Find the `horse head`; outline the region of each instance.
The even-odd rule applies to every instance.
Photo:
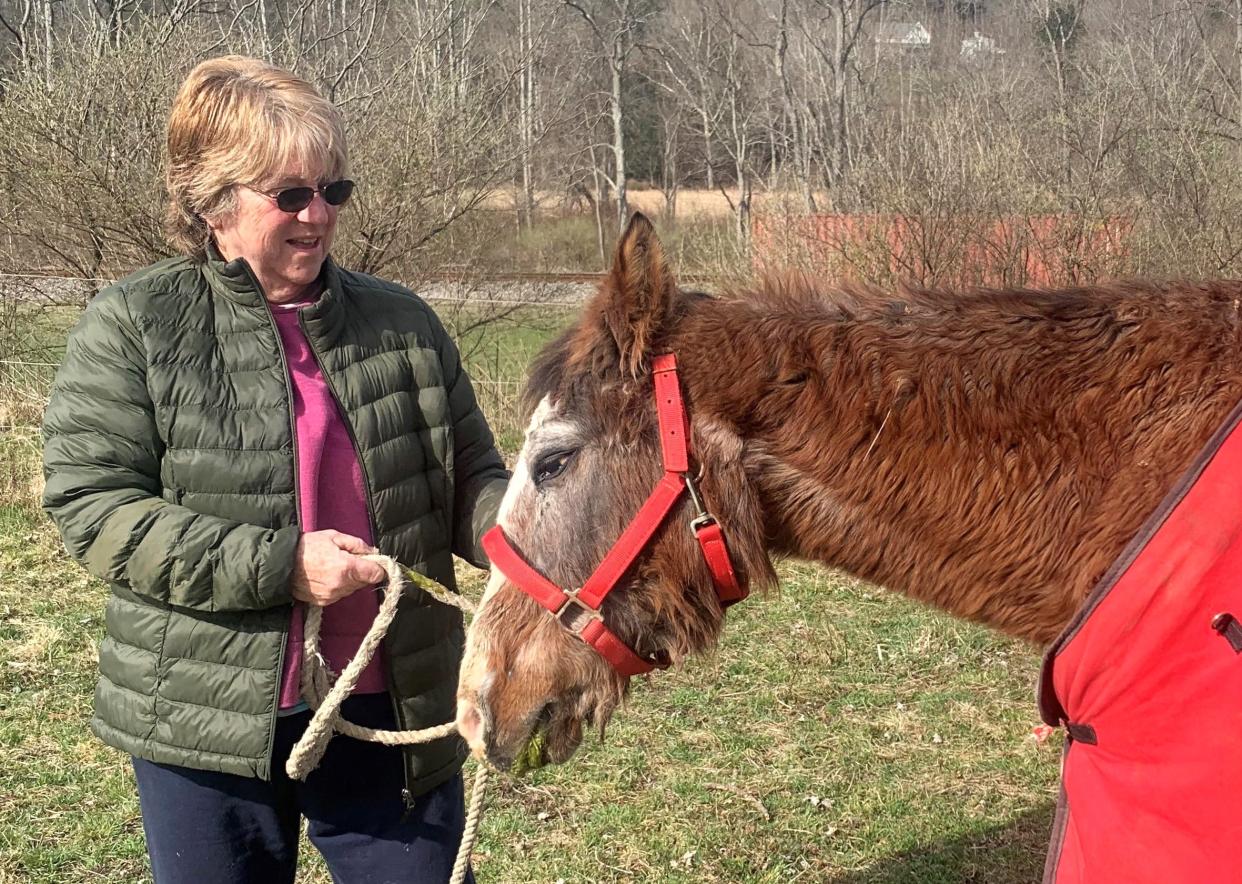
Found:
[[[468,636],[458,692],[458,726],[476,754],[505,769],[536,733],[542,738],[541,761],[564,762],[580,744],[585,726],[603,727],[626,694],[632,675],[671,664],[716,642],[725,605],[751,585],[773,580],[757,515],[759,509],[743,473],[737,436],[699,410],[684,375],[664,379],[668,395],[684,395],[693,436],[680,464],[669,460],[667,435],[677,436],[677,417],[657,420],[655,373],[666,353],[689,356],[684,319],[704,297],[679,291],[650,222],[636,214],[621,237],[611,269],[578,322],[544,350],[533,365],[525,396],[531,420],[488,548],[494,562],[489,584]],[[712,511],[706,528],[722,528],[732,556],[712,566],[689,526],[704,529],[703,501]],[[733,596],[721,596],[721,571],[733,571]]]

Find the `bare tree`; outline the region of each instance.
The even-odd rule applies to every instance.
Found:
[[[744,245],[749,244],[754,184],[752,150],[761,137],[764,126],[761,121],[762,110],[767,104],[760,91],[761,72],[765,69],[757,60],[757,39],[744,33],[750,25],[742,16],[736,14],[728,19],[729,29],[722,53],[721,88],[724,112],[723,117],[728,136],[724,143],[733,163],[734,178],[737,190],[737,201],[733,204],[738,240]]]
[[[519,230],[531,230],[541,191],[555,190],[554,181],[566,174],[563,154],[553,155],[550,163],[543,158],[543,146],[549,137],[560,135],[581,93],[582,63],[578,53],[565,51],[576,37],[566,32],[567,8],[558,0],[515,0],[515,7],[499,17],[484,51],[494,58],[493,65],[514,72],[512,110],[517,159],[514,171],[516,216]]]
[[[1084,29],[1084,21],[1082,0],[1030,0],[1036,18],[1035,35],[1044,52],[1045,61],[1054,78],[1059,122],[1062,130],[1064,183],[1068,187],[1072,185],[1073,165],[1070,157],[1071,95],[1074,51],[1081,42]]]
[[[817,207],[814,195],[812,150],[810,142],[810,127],[795,96],[793,80],[790,69],[790,0],[780,0],[778,11],[775,16],[776,31],[773,49],[773,64],[780,87],[782,116],[781,121],[784,131],[784,142],[790,154],[804,207],[808,213],[816,213]]]
[[[714,190],[716,177],[714,149],[722,109],[718,88],[721,50],[727,31],[714,3],[703,0],[675,0],[665,18],[665,26],[650,44],[654,55],[661,60],[661,75],[655,78],[656,83],[672,95],[687,115],[693,118],[701,139],[705,187]]]
[[[533,155],[536,138],[536,113],[537,99],[535,18],[533,12],[533,0],[518,0],[518,50],[521,58],[518,93],[518,130],[521,183],[521,193],[519,213],[520,222],[526,229],[530,229],[535,205]]]
[[[872,13],[881,7],[882,0],[806,0],[799,21],[804,48],[817,57],[827,78],[831,100],[821,113],[819,131],[826,136],[829,147],[825,163],[827,182],[831,188],[840,186],[848,170],[851,129],[856,123],[857,113],[850,86],[852,70],[865,32],[864,27]]]
[[[0,26],[11,38],[16,47],[15,51],[23,70],[29,70],[32,63],[32,45],[34,38],[31,32],[36,12],[35,0],[21,0],[13,9],[0,12]]]
[[[616,196],[618,221],[623,225],[628,215],[626,169],[624,88],[632,58],[637,48],[642,31],[656,15],[658,4],[653,0],[563,0],[566,6],[576,12],[587,25],[600,57],[606,64],[609,76],[608,105],[612,123],[613,172],[610,183]]]

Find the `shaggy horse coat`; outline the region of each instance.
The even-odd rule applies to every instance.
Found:
[[[675,353],[691,424],[694,466],[706,504],[724,528],[739,580],[752,590],[774,582],[773,556],[815,560],[1014,636],[1054,647],[1045,694],[1048,719],[1073,725],[1065,769],[1068,794],[1050,872],[1058,883],[1239,880],[1213,863],[1241,839],[1235,821],[1242,750],[1242,661],[1231,647],[1241,627],[1218,614],[1242,615],[1231,573],[1242,469],[1214,435],[1242,399],[1242,283],[1116,283],[1056,291],[831,289],[805,277],[788,277],[716,298],[678,290],[650,224],[636,217],[620,240],[612,270],[577,324],[539,355],[526,392],[534,415],[498,520],[506,535],[540,572],[562,587],[580,587],[647,496],[662,471],[649,365],[658,353]],[[496,569],[469,633],[458,694],[458,726],[476,753],[503,767],[539,732],[552,762],[569,758],[589,723],[605,724],[629,686],[624,678]],[[724,622],[709,570],[686,527],[695,514],[688,503],[670,516],[601,610],[605,624],[642,657],[676,661],[714,645]],[[1189,471],[1204,478],[1190,491],[1177,483]]]

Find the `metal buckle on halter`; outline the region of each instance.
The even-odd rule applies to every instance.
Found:
[[[701,528],[716,524],[717,520],[707,511],[701,498],[694,480],[688,472],[682,474],[686,487],[697,513],[690,523],[691,532],[696,536]]]
[[[557,610],[548,612],[561,626],[575,635],[579,635],[591,620],[602,620],[601,612],[588,606],[578,598],[579,589],[565,590],[565,599]],[[568,611],[570,616],[565,616]]]

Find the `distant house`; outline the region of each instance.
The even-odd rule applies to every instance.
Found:
[[[879,25],[875,34],[874,41],[878,52],[890,51],[895,52],[917,51],[931,48],[931,34],[921,22],[914,22],[884,22]]]
[[[964,62],[984,62],[1001,55],[1005,54],[1005,50],[997,46],[996,41],[992,38],[984,36],[976,30],[972,36],[962,40],[959,57]]]

